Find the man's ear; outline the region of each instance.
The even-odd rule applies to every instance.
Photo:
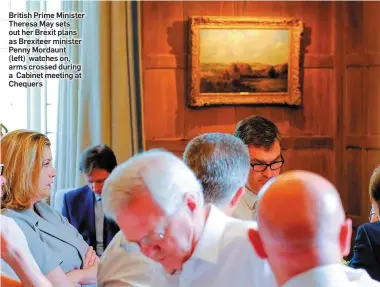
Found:
[[[245,188],[244,187],[240,187],[236,193],[235,194],[231,201],[229,203],[229,207],[230,209],[234,209],[240,201],[244,193]]]
[[[266,253],[260,236],[258,231],[254,229],[249,229],[248,234],[249,239],[256,253],[261,259],[265,259],[268,257]]]
[[[341,252],[343,256],[348,256],[350,252],[351,245],[352,227],[352,220],[350,219],[346,219],[344,223],[345,224],[342,224],[339,237],[340,243]]]
[[[197,201],[193,194],[187,193],[184,195],[184,199],[187,206],[191,212],[194,212],[197,207]]]

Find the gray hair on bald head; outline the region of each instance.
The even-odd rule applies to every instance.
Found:
[[[193,195],[199,206],[202,207],[204,202],[203,198],[202,187],[194,174],[188,166],[179,158],[173,154],[167,151],[159,149],[153,149],[134,156],[114,169],[105,182],[102,193],[102,199],[104,211],[107,216],[115,220],[121,209],[127,207],[133,201],[136,196],[149,193],[153,199],[162,209],[167,216],[173,215],[184,202],[184,198],[185,194]]]

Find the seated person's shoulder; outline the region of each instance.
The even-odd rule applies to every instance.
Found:
[[[64,196],[67,198],[74,198],[80,196],[86,195],[87,193],[91,192],[91,191],[87,185],[85,185],[83,186],[66,192]]]
[[[249,240],[248,234],[249,228],[257,228],[256,222],[251,222],[229,217],[227,217],[226,225],[223,232],[223,236],[220,243],[221,249],[223,253],[236,254],[234,255],[238,256],[250,257],[256,260],[256,256],[257,257]]]
[[[359,226],[358,230],[358,234],[363,233],[361,234],[365,233],[371,235],[376,234],[380,234],[380,221],[376,221],[376,222],[369,223],[365,223]]]
[[[133,264],[138,263],[152,261],[146,257],[140,252],[139,253],[139,248],[135,245],[127,241],[122,231],[119,231],[114,237],[110,243],[107,247],[100,259],[100,264],[107,264],[114,265],[116,259]]]
[[[367,223],[366,223],[361,226],[367,230],[373,230],[380,231],[380,221],[375,221],[377,222]]]
[[[274,277],[267,260],[262,260],[255,251],[249,239],[248,232],[250,228],[257,229],[257,223],[253,221],[248,221],[232,218],[227,221],[219,249],[218,262],[225,267],[219,266],[222,268],[226,268],[226,270],[230,270],[232,268],[237,268],[236,271],[241,278],[249,278],[246,280],[252,280],[252,286],[256,286],[257,282],[261,282],[258,286],[276,286]]]
[[[127,242],[122,231],[118,231],[120,232],[117,232],[109,244],[104,252],[104,255],[110,253],[112,253],[113,250],[117,250],[115,251],[118,252],[121,250],[121,245],[125,242]],[[102,255],[101,260],[105,258]]]
[[[159,269],[162,274],[164,274],[162,266],[146,257],[134,247],[134,245],[128,242],[120,230],[115,236],[108,246],[100,259],[97,278],[98,278],[98,286],[120,286],[123,284],[126,286],[151,286],[152,274],[158,272]],[[155,279],[163,280],[163,278],[159,277]]]
[[[233,240],[245,241],[249,242],[248,235],[249,228],[250,229],[257,229],[258,226],[256,221],[248,221],[229,217],[227,222],[226,225],[224,235],[226,241],[235,241]]]

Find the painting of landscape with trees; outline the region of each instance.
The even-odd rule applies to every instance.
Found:
[[[188,73],[188,107],[200,107],[220,105],[273,104],[282,104],[297,106],[301,105],[301,85],[300,81],[301,49],[301,41],[303,30],[303,23],[300,19],[294,18],[219,17],[214,16],[190,16],[189,21],[189,34]]]
[[[251,93],[258,92],[287,92],[288,86],[289,36],[288,30],[248,29],[244,30],[240,29],[200,29],[200,93],[226,93],[247,92]]]

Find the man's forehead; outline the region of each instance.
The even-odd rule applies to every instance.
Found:
[[[91,179],[94,178],[96,179],[101,178],[107,178],[110,174],[107,170],[99,168],[94,168],[87,175],[86,173],[84,174],[85,178]]]
[[[145,194],[141,194],[134,197],[132,201],[128,205],[121,209],[117,216],[117,220],[125,235],[130,237],[130,240],[138,240],[145,236],[156,229],[156,228],[161,226],[161,224],[165,219],[164,213],[160,207],[150,198]]]
[[[130,202],[122,209],[122,213],[126,216],[131,217],[141,217],[153,219],[154,218],[161,218],[164,214],[163,210],[160,207],[154,200],[148,192],[143,192],[137,194],[130,198]]]
[[[251,161],[255,160],[258,161],[264,162],[268,162],[268,163],[278,159],[281,157],[281,149],[279,145],[274,145],[269,149],[262,147],[249,146],[249,152]]]

